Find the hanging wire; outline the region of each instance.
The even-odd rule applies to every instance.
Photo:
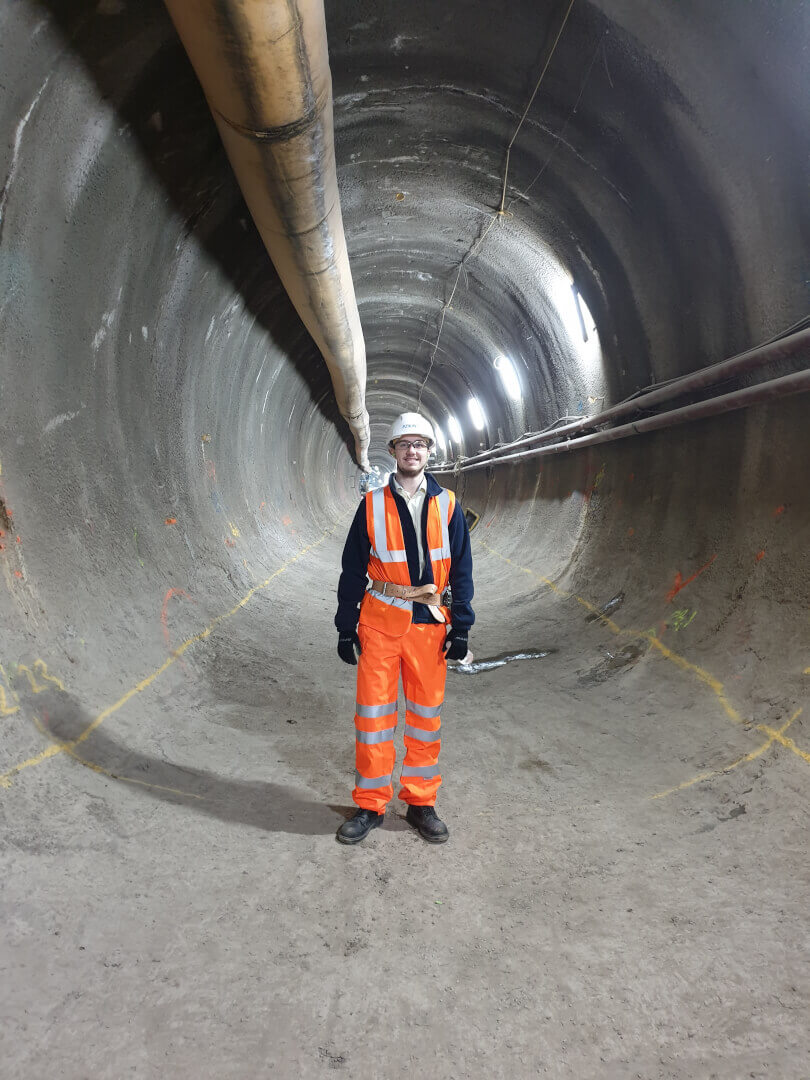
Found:
[[[549,66],[566,25],[575,1],[570,0],[569,4],[551,49],[536,84],[513,135],[507,147],[500,206],[498,211],[499,215],[505,213],[505,201],[511,149],[538,92]]]
[[[543,175],[555,156],[560,146],[572,119],[575,114],[583,96],[596,60],[600,52],[603,48],[604,38],[607,31],[605,31],[599,41],[592,57],[581,84],[579,94],[562,127],[555,137],[555,143],[538,172],[523,191],[519,192],[517,196],[525,199],[533,186]],[[510,202],[509,207],[513,204],[515,200],[514,197]]]
[[[511,150],[538,92],[560,40],[576,0],[569,0],[565,14],[539,77],[512,136],[507,146],[500,204],[498,210],[492,213],[489,223],[462,258],[458,265],[456,275],[449,297],[442,307],[436,338],[432,348],[426,373],[419,387],[416,407],[418,412],[421,406],[422,395],[433,368],[443,329],[446,313],[454,298],[465,262],[476,254],[495,222],[507,216],[508,212],[504,206],[508,178]],[[566,122],[566,126],[580,101],[585,83],[583,83],[578,99]],[[596,56],[595,53],[584,82],[586,83]],[[421,344],[427,339],[423,338]]]

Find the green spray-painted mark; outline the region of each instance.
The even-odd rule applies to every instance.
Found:
[[[691,611],[687,608],[676,611],[672,618],[672,624],[673,628],[676,632],[684,629],[689,626],[697,614],[696,610]]]

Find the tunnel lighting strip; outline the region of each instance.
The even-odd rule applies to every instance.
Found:
[[[648,389],[594,416],[579,418],[574,422],[505,444],[465,459],[463,464],[467,465],[503,455],[505,451],[539,444],[589,428],[601,425],[672,399],[685,393],[715,385],[727,377],[760,367],[766,363],[789,358],[802,349],[810,346],[810,329],[806,329],[789,336],[760,346],[674,380],[661,387]]]
[[[552,455],[676,426],[680,424],[738,410],[760,402],[798,393],[810,391],[810,369],[684,407],[585,436],[555,443],[512,454],[497,456],[479,462],[463,462],[450,468],[434,469],[435,473],[464,472],[524,460],[529,458]]]

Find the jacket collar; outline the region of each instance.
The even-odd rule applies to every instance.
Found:
[[[442,489],[431,473],[425,472],[426,486],[426,497],[435,497],[441,493]],[[395,474],[393,471],[389,478],[388,485],[392,493],[396,496],[395,481]]]

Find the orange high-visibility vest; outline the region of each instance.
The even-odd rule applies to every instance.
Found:
[[[366,493],[366,520],[371,549],[367,572],[371,579],[406,586],[411,583],[402,525],[391,488],[387,485]],[[434,582],[440,594],[448,584],[451,561],[449,534],[449,523],[455,507],[455,494],[443,488],[438,495],[429,497],[427,519],[427,550],[424,555],[430,559]],[[413,601],[387,596],[368,590],[362,599],[359,621],[390,636],[398,637],[404,635],[412,623],[413,613]],[[442,606],[441,610],[448,626],[450,622],[449,609]]]

